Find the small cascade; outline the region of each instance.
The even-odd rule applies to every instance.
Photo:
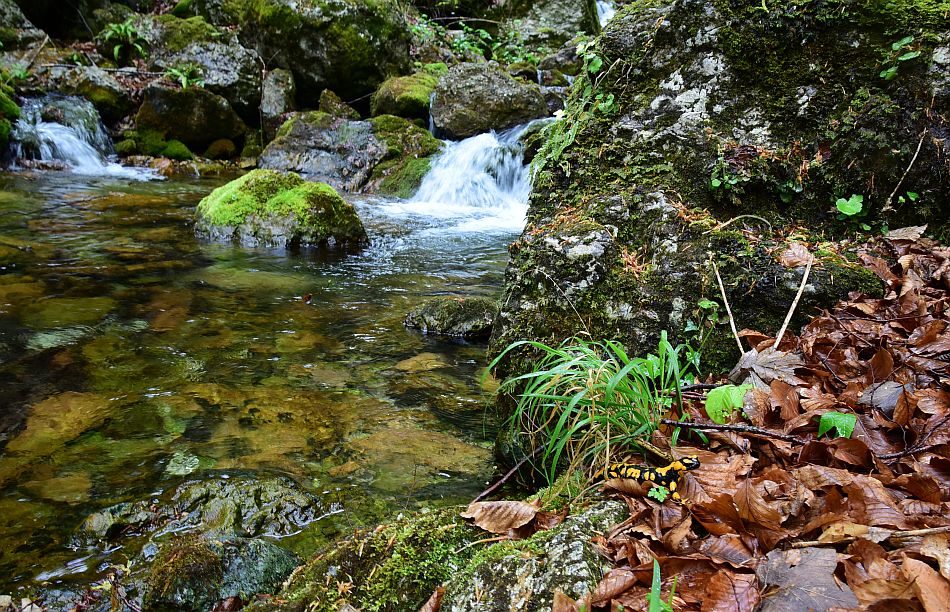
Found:
[[[124,167],[110,160],[113,153],[112,144],[93,105],[85,99],[76,97],[48,96],[24,101],[20,116],[11,133],[14,161],[37,161],[53,167],[62,166],[78,174],[98,176],[114,176],[140,180],[157,178],[151,171]]]
[[[596,0],[596,5],[599,22],[602,27],[615,15],[615,4],[610,0]]]
[[[441,219],[456,219],[460,222],[454,229],[458,231],[519,231],[523,228],[531,184],[529,168],[523,162],[523,146],[519,139],[531,123],[500,133],[491,132],[480,134],[458,142],[448,142],[444,151],[434,162],[431,170],[425,177],[416,195],[410,201],[390,203],[387,207],[391,213],[401,213]]]

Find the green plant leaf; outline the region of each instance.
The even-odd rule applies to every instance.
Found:
[[[820,417],[818,435],[820,437],[834,428],[838,434],[834,437],[850,438],[856,424],[856,415],[848,413],[834,412],[829,412],[824,414]]]
[[[722,181],[716,178],[712,178],[710,184],[713,189],[717,189],[718,188],[722,185]]]
[[[648,491],[647,496],[656,500],[662,503],[667,499],[670,494],[670,492],[666,487],[662,486],[654,486]]]
[[[895,65],[882,71],[879,76],[885,80],[889,80],[893,79],[896,75],[899,68]]]
[[[664,612],[663,602],[661,598],[661,589],[662,581],[660,569],[658,562],[655,558],[653,564],[653,573],[650,593],[647,598],[648,600],[648,608],[649,612]]]
[[[863,208],[863,195],[853,194],[849,199],[839,198],[836,202],[836,207],[838,211],[847,216],[853,216],[859,214]]]
[[[915,192],[907,192],[907,196],[910,201],[915,201],[919,198],[919,194]]]
[[[603,61],[599,56],[593,55],[590,59],[588,65],[588,71],[593,74],[595,74],[600,71]]]
[[[719,305],[715,302],[708,299],[702,298],[697,303],[698,307],[704,310],[713,310],[718,309]]]
[[[896,61],[902,62],[911,60],[916,58],[921,55],[921,50],[909,52],[898,57]]]
[[[910,44],[915,40],[914,36],[907,36],[892,44],[892,50],[896,51]]]
[[[711,390],[707,393],[705,408],[710,419],[719,424],[724,424],[728,418],[737,410],[742,408],[744,396],[752,387],[751,384],[738,385],[725,385]]]

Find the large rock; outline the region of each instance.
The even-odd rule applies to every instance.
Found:
[[[45,39],[45,34],[30,21],[26,17],[17,3],[12,0],[0,0],[0,40],[0,54],[32,47]]]
[[[424,130],[399,117],[385,116],[376,117],[369,121],[356,121],[324,112],[316,111],[295,114],[281,127],[276,138],[268,145],[259,159],[259,167],[300,173],[309,179],[323,181],[337,188],[353,192],[362,190],[404,196],[414,191],[429,168],[429,159],[441,149],[441,143]]]
[[[862,222],[877,228],[931,222],[930,231],[947,234],[950,184],[945,150],[934,143],[950,120],[950,101],[938,91],[946,82],[948,26],[945,16],[917,2],[855,5],[846,16],[823,4],[799,4],[771,12],[747,3],[680,0],[670,4],[634,3],[622,8],[585,55],[597,74],[578,78],[564,119],[547,128],[546,141],[534,162],[535,175],[526,230],[512,247],[501,310],[490,349],[496,354],[514,340],[528,339],[557,344],[583,326],[592,337],[620,339],[634,355],[654,350],[661,331],[669,331],[674,342],[687,339],[685,328],[700,317],[699,299],[720,300],[710,260],[717,262],[739,328],[777,331],[802,279],[802,268],[781,266],[776,257],[790,246],[782,236],[803,227],[806,244],[853,233]],[[810,275],[793,327],[850,292],[880,293],[878,278],[846,258],[826,251]],[[713,370],[731,367],[739,354],[725,326],[714,326],[703,350],[704,365]],[[837,219],[835,200],[863,194],[866,216],[855,222]],[[522,352],[501,364],[500,375],[523,373],[532,357]],[[921,30],[924,34],[899,50],[891,50],[900,33]],[[894,189],[920,194],[913,205],[889,199]],[[893,79],[882,78],[882,53],[896,69]],[[913,50],[921,53],[902,62],[896,57]]]
[[[327,184],[304,181],[299,175],[271,170],[256,170],[217,189],[199,203],[196,229],[198,233],[211,239],[237,242],[243,245],[292,248],[313,246],[350,247],[362,246],[367,239],[365,230],[352,205],[344,200]]]
[[[373,2],[365,0],[317,0],[304,3],[292,0],[193,0],[192,8],[216,24],[236,26],[242,41],[248,46],[256,49],[269,65],[290,69],[294,75],[303,106],[313,107],[321,90],[329,87],[347,100],[355,99],[373,92],[379,84],[389,76],[407,72],[409,67],[409,36],[408,27],[400,7],[392,0]]]
[[[246,132],[245,124],[235,112],[226,99],[202,88],[194,87],[183,89],[166,86],[156,82],[147,87],[142,104],[136,116],[136,129],[140,132],[153,132],[161,134],[164,138],[178,140],[197,150],[203,150],[211,143],[219,139],[236,139]]]
[[[485,338],[490,336],[493,322],[498,310],[498,302],[487,298],[472,297],[468,298],[441,297],[428,300],[408,313],[405,322],[406,326],[419,329],[424,333],[461,337],[470,339]]]
[[[484,132],[509,128],[547,115],[547,107],[538,85],[517,81],[494,65],[483,63],[464,63],[451,68],[437,86],[430,110],[435,126],[450,139],[461,139]]]
[[[149,64],[153,70],[161,71],[190,65],[198,68],[205,88],[225,98],[246,122],[258,123],[262,86],[262,63],[257,53],[242,46],[235,34],[222,31],[198,17],[183,19],[167,14],[154,17],[142,17],[137,21],[150,45]]]
[[[420,71],[408,76],[390,78],[385,81],[374,94],[371,100],[371,111],[374,116],[385,114],[420,120],[424,125],[428,125],[430,100],[441,77],[448,70],[444,64],[430,64]]]
[[[234,597],[246,601],[261,593],[273,593],[298,564],[297,556],[264,539],[224,538],[193,534],[174,537],[160,545],[158,552],[150,560],[151,568],[144,582],[143,608],[151,610],[168,609],[202,611],[211,609],[217,602]]]
[[[271,141],[276,135],[277,131],[287,118],[287,114],[295,110],[296,85],[291,71],[277,68],[266,73],[263,83],[260,109],[262,125],[266,139]]]
[[[513,12],[507,12],[501,26],[515,32],[516,39],[532,48],[542,48],[554,50],[579,34],[586,34],[590,35],[599,33],[600,27],[595,0],[538,0],[531,2],[514,3]]]
[[[43,78],[47,89],[70,95],[81,96],[92,102],[103,119],[109,122],[114,122],[126,116],[133,108],[132,92],[109,73],[102,69],[94,66],[82,66],[68,67],[56,66],[48,69]]]

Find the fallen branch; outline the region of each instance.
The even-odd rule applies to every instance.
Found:
[[[881,541],[890,542],[894,545],[901,540],[935,534],[950,533],[950,526],[943,526],[939,527],[902,531],[896,531]],[[790,544],[790,548],[796,549],[812,547],[833,546],[841,544],[849,544],[859,539],[864,539],[857,536],[848,536],[838,540],[825,542],[818,540],[804,541],[794,542]]]
[[[728,431],[742,433],[776,439],[802,445],[806,444],[807,441],[797,437],[753,426],[737,424],[725,425],[727,424],[706,423],[672,420],[674,419],[660,419],[661,424],[692,429],[702,429],[718,431]]]
[[[102,70],[109,73],[118,73],[130,76],[136,76],[159,77],[164,76],[165,72],[158,72],[134,70],[130,70],[126,68],[99,68]],[[82,66],[73,64],[53,63],[49,63],[45,64],[41,64],[40,67],[45,68],[77,68]]]
[[[719,287],[720,291],[728,316],[731,329],[734,337],[737,343],[740,354],[745,353],[741,343],[741,342],[726,294],[722,280],[715,262],[713,259],[710,259]]]
[[[496,490],[521,468],[526,463],[535,457],[540,452],[543,447],[540,446],[531,453],[523,458],[503,476],[495,483],[476,497],[473,501],[473,503],[482,500]]]
[[[803,294],[812,265],[815,257],[811,257],[808,262],[802,280],[795,298],[792,303],[790,308],[772,346],[777,350],[787,328]]]
[[[924,130],[921,135],[916,151],[904,172],[891,194],[889,195],[882,208],[882,212],[893,210],[891,205],[894,197],[898,192],[901,186],[912,168],[918,157],[927,134],[927,130]]]

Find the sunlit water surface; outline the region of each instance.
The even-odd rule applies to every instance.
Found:
[[[382,504],[393,510],[425,503],[463,503],[479,491],[490,475],[492,425],[484,415],[481,383],[484,347],[426,337],[403,327],[405,312],[432,295],[498,295],[509,243],[523,221],[523,204],[507,202],[496,210],[460,207],[456,212],[421,202],[354,201],[373,240],[368,249],[349,255],[250,250],[196,241],[192,231],[194,206],[222,180],[134,182],[118,177],[94,178],[63,172],[0,175],[0,433],[0,541],[0,594],[36,580],[78,580],[122,556],[79,561],[89,553],[67,546],[85,515],[117,502],[148,498],[189,479],[236,474],[285,474],[323,497],[335,512],[311,527],[327,537],[344,532]]]

